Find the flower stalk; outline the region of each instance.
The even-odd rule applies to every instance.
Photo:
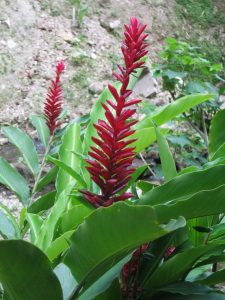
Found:
[[[118,64],[118,72],[113,74],[116,79],[122,84],[119,90],[109,84],[108,88],[113,97],[114,101],[108,99],[102,105],[105,111],[105,120],[99,120],[94,126],[98,133],[98,137],[91,137],[96,145],[91,147],[91,149],[88,153],[91,158],[86,160],[88,164],[87,169],[91,175],[92,180],[100,187],[101,191],[100,195],[83,190],[82,192],[86,199],[95,207],[103,206],[107,207],[116,202],[126,200],[133,195],[128,192],[120,193],[122,189],[126,186],[131,177],[131,174],[136,170],[131,166],[135,156],[135,149],[132,145],[136,139],[128,138],[136,132],[132,128],[138,121],[129,119],[136,113],[136,109],[132,106],[139,103],[140,99],[130,99],[132,92],[128,86],[130,81],[131,75],[144,65],[143,57],[148,54],[146,39],[148,35],[144,33],[146,25],[141,25],[137,18],[134,17],[130,19],[130,24],[125,25],[124,40],[121,48],[124,62],[124,66]]]
[[[54,133],[56,129],[60,124],[59,119],[59,115],[61,114],[62,110],[62,96],[61,79],[61,75],[65,69],[65,65],[63,61],[61,61],[56,65],[56,69],[55,73],[56,73],[55,79],[51,81],[51,85],[44,104],[44,116],[46,120],[46,123],[49,129],[50,133],[50,137],[47,145],[45,151],[44,155],[42,159],[40,169],[38,174],[36,178],[35,177],[35,182],[32,190],[32,194],[30,202],[32,202],[34,197],[35,196],[37,187],[43,171],[45,165],[46,157],[49,151],[54,137]]]
[[[55,80],[51,80],[51,85],[49,89],[46,100],[44,104],[44,114],[46,121],[47,126],[49,127],[50,133],[52,135],[53,135],[56,128],[60,125],[59,118],[60,115],[62,111],[62,91],[60,78],[62,73],[65,69],[65,65],[63,61],[62,61],[57,64],[56,69],[56,75]]]

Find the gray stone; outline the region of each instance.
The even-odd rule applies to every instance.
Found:
[[[99,82],[93,82],[95,83],[91,83],[89,87],[89,92],[93,94],[99,94],[103,91],[104,87],[103,83]]]
[[[15,41],[11,39],[8,39],[7,42],[7,47],[10,49],[12,49],[16,47],[17,45]]]
[[[120,26],[121,28],[121,24],[120,20],[111,20],[105,19],[107,20],[100,20],[100,25],[108,31],[110,32],[111,31],[118,29]]]
[[[113,30],[120,28],[121,24],[120,20],[112,20],[114,21],[110,21],[109,23],[109,27],[112,31]]]
[[[6,138],[2,137],[1,139],[0,137],[0,145],[3,145],[8,144],[9,140],[8,142],[8,138]]]
[[[154,79],[150,72],[149,72],[147,73],[146,73],[139,79],[134,88],[134,94],[146,98],[150,98],[155,97],[159,90],[158,84],[155,78]]]
[[[74,36],[72,32],[61,32],[59,35],[64,41],[70,44],[72,44],[74,40]]]

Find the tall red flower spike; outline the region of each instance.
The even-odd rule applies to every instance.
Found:
[[[141,101],[137,99],[127,100],[133,91],[128,89],[128,85],[130,80],[130,75],[143,66],[144,61],[140,60],[149,52],[145,49],[148,45],[145,41],[148,35],[143,33],[147,25],[141,25],[137,18],[134,17],[130,19],[130,25],[125,25],[124,40],[121,48],[124,60],[124,66],[118,65],[119,72],[114,74],[114,77],[123,84],[118,92],[112,85],[108,85],[109,90],[116,101],[106,100],[106,104],[102,104],[105,111],[106,121],[98,119],[98,123],[94,125],[98,134],[98,138],[91,137],[97,147],[91,147],[91,151],[87,154],[95,160],[87,159],[88,164],[87,169],[91,175],[92,180],[101,188],[101,196],[87,191],[82,191],[86,199],[95,207],[111,205],[113,202],[125,200],[133,196],[129,192],[118,194],[127,184],[131,177],[131,174],[136,170],[131,167],[135,155],[134,147],[129,146],[136,140],[127,138],[136,131],[130,128],[138,122],[134,120],[128,120],[135,114],[136,109],[129,108]]]
[[[46,119],[46,123],[48,126],[51,134],[52,136],[55,130],[60,124],[58,120],[60,114],[62,110],[62,90],[61,86],[60,77],[61,73],[65,70],[65,65],[63,61],[62,61],[57,64],[56,69],[56,75],[55,80],[51,80],[51,85],[49,89],[49,94],[48,92],[47,97],[44,104],[44,114]]]

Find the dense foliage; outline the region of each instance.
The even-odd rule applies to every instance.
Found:
[[[56,78],[52,81],[46,101],[43,116],[32,115],[31,120],[45,149],[44,156],[40,159],[33,141],[26,133],[14,126],[4,126],[1,131],[19,151],[33,178],[32,185],[4,158],[0,158],[0,182],[16,194],[24,207],[18,221],[6,207],[0,204],[0,260],[0,298],[8,300],[50,299],[58,300],[81,299],[85,300],[118,299],[225,299],[225,295],[218,285],[224,282],[225,274],[224,266],[225,232],[224,218],[225,208],[225,142],[224,125],[225,111],[218,106],[211,114],[210,123],[205,131],[207,151],[206,161],[197,168],[190,167],[178,170],[167,140],[170,123],[175,120],[179,123],[181,114],[186,114],[190,117],[198,105],[206,114],[210,108],[202,105],[219,97],[219,90],[215,87],[214,76],[220,70],[218,66],[212,66],[186,44],[169,39],[169,48],[164,51],[164,62],[158,70],[167,88],[174,96],[173,101],[156,111],[148,113],[138,122],[133,119],[139,99],[129,99],[133,88],[141,73],[147,51],[145,28],[136,18],[131,18],[130,24],[125,25],[125,34],[122,49],[124,64],[118,66],[120,73],[114,74],[118,82],[107,87],[88,115],[72,121],[64,128],[60,129],[63,103],[61,82],[65,64],[59,63],[56,68]],[[156,141],[163,174],[162,180],[146,180],[146,175],[152,167],[145,163],[137,168],[133,167],[134,155],[142,157]],[[212,78],[210,88],[187,90],[187,86],[198,77],[201,87],[208,77]],[[182,56],[176,52],[181,46]],[[51,163],[47,172],[45,166]],[[182,65],[183,71],[177,70]]]

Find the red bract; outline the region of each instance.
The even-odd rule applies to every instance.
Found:
[[[176,250],[174,246],[169,246],[164,254],[164,259],[168,259],[169,258],[171,254],[174,254],[172,253]]]
[[[61,86],[60,77],[61,73],[65,70],[65,65],[63,61],[62,61],[57,64],[56,69],[56,75],[55,80],[51,80],[51,85],[49,89],[46,100],[44,104],[44,113],[46,120],[46,124],[48,125],[51,135],[53,134],[55,130],[60,124],[58,120],[58,118],[62,110],[62,90]]]
[[[135,169],[131,167],[135,155],[134,148],[130,145],[136,140],[129,138],[135,131],[130,128],[138,121],[130,120],[137,110],[129,108],[141,101],[137,99],[128,100],[129,95],[133,92],[127,88],[130,80],[130,75],[135,72],[138,68],[142,67],[144,63],[141,59],[149,52],[145,49],[148,45],[145,41],[147,34],[143,33],[147,25],[141,25],[134,16],[130,21],[130,25],[125,25],[124,40],[121,48],[124,60],[124,66],[118,65],[119,72],[114,74],[114,77],[121,82],[121,86],[118,92],[112,85],[107,85],[115,101],[108,100],[102,105],[105,111],[105,120],[98,120],[98,123],[94,125],[98,134],[97,138],[92,138],[96,146],[92,147],[88,154],[92,159],[87,160],[88,164],[87,169],[91,175],[92,180],[101,188],[101,195],[97,195],[88,191],[82,191],[88,201],[96,207],[103,206],[108,206],[117,201],[122,201],[131,197],[132,193],[125,193],[119,194],[122,189],[126,186],[132,175]]]
[[[139,266],[140,261],[141,257],[146,250],[148,246],[148,243],[144,243],[146,244],[143,244],[133,253],[131,258],[130,261],[123,266],[121,274],[122,286],[122,292],[125,299],[129,298],[130,299],[136,299],[135,295],[136,295],[142,290],[138,287],[137,282],[137,278]]]

